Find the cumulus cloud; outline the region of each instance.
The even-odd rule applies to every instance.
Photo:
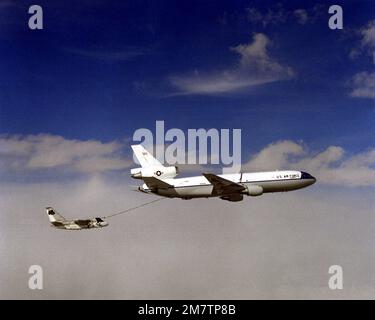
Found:
[[[52,170],[61,174],[64,172],[90,174],[128,169],[133,163],[130,157],[125,157],[122,152],[124,144],[114,141],[105,143],[94,140],[71,140],[58,136],[46,134],[34,135],[21,136],[13,135],[0,137],[0,155],[1,173],[12,172],[33,172],[38,175],[38,172]],[[329,185],[357,187],[364,186],[375,186],[375,149],[352,155],[348,155],[343,148],[336,146],[331,146],[320,152],[312,152],[305,145],[292,141],[286,140],[270,144],[251,157],[249,161],[242,166],[242,171],[252,171],[292,169],[308,171],[318,178],[319,183]],[[203,170],[202,166],[183,166],[179,168],[187,172],[191,171],[198,172]]]
[[[181,76],[171,76],[169,79],[172,85],[180,90],[177,94],[206,94],[227,93],[254,86],[277,81],[289,79],[295,74],[290,67],[281,65],[269,56],[268,48],[272,43],[266,35],[261,33],[257,33],[253,35],[253,42],[239,45],[229,48],[238,55],[239,60],[237,64],[228,69],[215,72],[201,72],[197,70],[192,74]]]
[[[281,141],[270,144],[258,153],[253,156],[243,167],[243,171],[249,171],[287,169],[305,170],[317,177],[319,183],[334,186],[353,187],[370,186],[375,187],[375,148],[361,153],[353,155],[347,155],[343,148],[336,146],[331,146],[321,152],[315,153],[310,151],[302,144],[291,141]]]
[[[128,168],[131,163],[130,160],[125,159],[121,154],[122,144],[118,142],[112,142],[104,143],[94,140],[71,140],[60,136],[47,134],[39,134],[37,135],[6,135],[0,136],[0,161],[3,170],[29,170],[52,169],[67,169],[72,171],[89,173]]]
[[[299,155],[303,154],[303,147],[300,145],[291,141],[282,141],[280,142],[274,143],[262,149],[261,151],[251,158],[251,160],[243,166],[243,170],[259,171],[267,169],[279,169],[289,166],[289,158],[294,155]]]
[[[364,98],[368,98],[375,99],[375,72],[362,71],[354,75],[350,82],[352,89],[350,95],[353,97]],[[360,32],[361,38],[361,50],[357,48],[353,49],[350,53],[350,58],[355,58],[359,56],[361,51],[365,51],[372,56],[373,63],[375,64],[375,20],[373,20],[368,23],[366,27],[362,28]]]

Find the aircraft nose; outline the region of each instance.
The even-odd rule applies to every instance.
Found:
[[[314,184],[316,182],[316,178],[314,177],[310,174],[306,172],[301,171],[301,179],[309,180],[312,183],[310,184]]]

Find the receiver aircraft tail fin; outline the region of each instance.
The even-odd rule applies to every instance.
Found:
[[[46,210],[50,222],[56,222],[56,221],[60,222],[65,221],[65,218],[58,213],[51,207],[47,207]]]

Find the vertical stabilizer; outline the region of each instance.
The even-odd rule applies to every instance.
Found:
[[[156,166],[163,167],[163,166],[157,159],[153,157],[153,155],[146,150],[141,144],[137,145],[133,145],[131,146],[136,157],[143,168],[148,167]]]
[[[48,215],[49,220],[51,223],[54,222],[60,222],[65,221],[65,218],[59,214],[51,207],[48,207],[47,206],[46,211]]]

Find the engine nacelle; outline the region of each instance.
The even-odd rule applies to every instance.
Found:
[[[164,179],[169,178],[173,178],[177,176],[178,172],[178,167],[174,166],[167,167],[161,166],[154,166],[152,167],[131,169],[131,177],[135,179],[141,179],[145,177],[149,177],[164,178]]]
[[[245,191],[247,195],[252,196],[259,196],[263,194],[263,187],[258,185],[250,185],[246,186],[246,191]]]

